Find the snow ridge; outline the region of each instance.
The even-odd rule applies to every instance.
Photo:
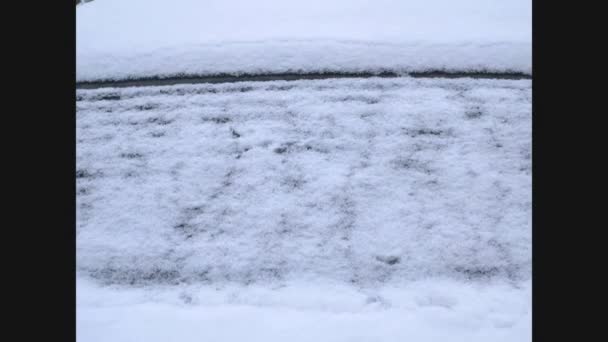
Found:
[[[527,0],[483,0],[369,1],[337,0],[331,1],[225,0],[221,1],[101,0],[77,8],[77,81],[114,80],[153,77],[173,77],[181,75],[193,75],[337,72],[391,72],[404,73],[426,71],[518,72],[531,74],[531,3]]]

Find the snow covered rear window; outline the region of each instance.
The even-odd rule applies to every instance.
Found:
[[[530,277],[530,206],[531,82],[527,80],[421,80],[397,78],[251,83],[87,90],[78,90],[77,134],[78,234],[79,270],[102,282],[131,284],[233,281],[241,283],[284,281],[307,273],[324,279],[368,285],[399,279],[416,279],[433,275],[449,275],[456,278],[523,280]]]

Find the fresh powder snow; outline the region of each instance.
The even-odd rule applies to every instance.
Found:
[[[513,72],[531,74],[531,2],[527,0],[415,0],[409,1],[387,0],[317,0],[295,1],[273,0],[98,0],[77,6],[76,68],[78,81],[111,80],[192,75],[334,72],[387,72],[403,73],[428,71],[483,72]]]
[[[401,77],[228,83],[77,90],[77,332],[79,341],[473,341],[530,341],[531,329],[531,80],[429,79]],[[102,24],[112,0],[98,0],[79,6],[79,26],[88,9],[99,8],[99,42],[104,48],[109,30],[117,30],[115,46],[123,45],[153,18],[141,4],[141,28],[133,28],[120,35],[122,13]],[[293,13],[300,13],[294,24],[317,18],[329,26],[339,9],[327,4],[327,16],[286,5],[268,7],[248,15],[273,16],[278,25],[287,25]],[[499,31],[472,33],[482,17],[470,23],[462,18],[461,34],[475,40]],[[248,38],[258,35],[242,29],[247,21],[240,10],[235,11],[233,34]],[[394,14],[378,24],[398,36],[402,29]],[[356,1],[344,11],[369,10],[372,17],[383,8]],[[192,12],[184,17],[184,28],[199,18],[213,18],[213,14]],[[177,1],[166,14],[167,21],[183,15]],[[155,40],[169,40],[167,31],[140,43],[143,50]],[[237,2],[206,2],[210,12]],[[321,25],[309,34],[342,31]],[[463,2],[485,4],[479,10],[496,11],[494,2]],[[459,12],[444,13],[448,29]],[[502,32],[502,38],[516,38],[522,31]],[[208,27],[228,28],[216,18]],[[356,27],[346,19],[335,24],[341,27]],[[422,23],[419,37],[433,31]],[[159,21],[155,33],[171,29]],[[150,12],[158,8],[158,2],[148,0]],[[95,44],[90,38],[80,52]]]

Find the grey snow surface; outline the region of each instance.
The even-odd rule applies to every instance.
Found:
[[[531,80],[374,78],[362,79],[250,82],[227,84],[77,90],[77,273],[100,284],[139,286],[181,284],[278,284],[288,281],[313,282],[323,280],[365,287],[442,277],[478,282],[497,280],[512,282],[529,281],[531,274]]]

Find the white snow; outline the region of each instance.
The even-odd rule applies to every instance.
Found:
[[[356,290],[351,287],[332,284],[296,285],[273,289],[252,286],[204,287],[183,287],[159,290],[149,289],[106,289],[82,281],[78,283],[77,341],[142,341],[153,342],[178,341],[182,342],[199,341],[269,342],[274,341],[324,341],[331,342],[354,341],[384,342],[411,341],[423,342],[440,341],[484,342],[531,341],[531,289],[529,281],[518,288],[497,284],[487,286],[435,279],[431,281],[417,281],[403,287],[386,287],[375,290]]]
[[[391,71],[400,73],[429,70],[515,72],[531,73],[531,2],[527,0],[421,0],[407,1],[385,0],[317,0],[295,1],[267,0],[173,0],[97,0],[77,7],[77,81],[185,75],[299,72],[368,72]]]
[[[374,78],[307,81],[247,82],[230,84],[77,90],[77,203],[78,341],[404,341],[530,341],[531,205],[531,80],[507,80]]]

